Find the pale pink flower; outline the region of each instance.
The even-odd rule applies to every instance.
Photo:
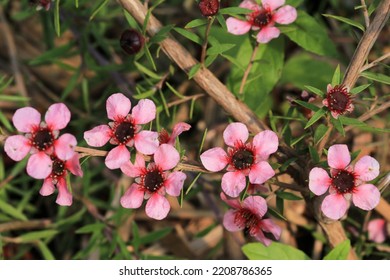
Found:
[[[369,222],[368,225],[368,239],[377,243],[383,243],[386,239],[388,235],[387,228],[387,224],[385,220],[383,219],[377,218],[379,219],[374,219]]]
[[[342,144],[338,144],[330,147],[328,151],[328,164],[330,167],[330,172],[331,176],[329,176],[326,170],[316,167],[311,170],[309,176],[309,187],[312,192],[317,195],[324,195],[329,189],[329,193],[324,199],[321,206],[322,212],[328,217],[335,220],[340,219],[346,212],[349,206],[349,202],[351,198],[354,205],[364,210],[371,210],[379,204],[380,192],[374,185],[365,183],[376,178],[379,174],[380,167],[378,162],[370,156],[363,156],[354,166],[350,165],[351,157],[347,145]]]
[[[246,143],[249,136],[248,128],[242,123],[236,122],[228,125],[223,134],[224,141],[229,146],[226,153],[222,148],[218,147],[210,149],[201,154],[200,158],[202,163],[207,170],[214,172],[221,171],[227,165],[227,172],[223,175],[221,184],[224,192],[231,197],[237,197],[244,189],[246,185],[246,176],[249,176],[249,182],[252,184],[262,184],[269,179],[274,176],[275,172],[267,161],[266,161],[272,153],[276,152],[278,147],[278,137],[273,131],[267,130],[261,132],[255,135],[252,142]]]
[[[52,162],[49,156],[55,153],[60,160],[69,160],[74,154],[74,148],[77,144],[76,138],[70,134],[64,134],[58,138],[59,134],[59,130],[65,128],[69,121],[71,115],[69,109],[62,103],[56,103],[49,107],[45,115],[45,122],[41,122],[41,114],[35,109],[31,107],[26,107],[18,109],[13,116],[13,123],[17,130],[25,134],[24,136],[20,135],[14,135],[7,138],[5,142],[5,151],[10,158],[16,161],[22,160],[30,151],[31,155],[27,164],[27,173],[32,177],[38,179],[45,179],[52,171]]]
[[[252,10],[254,11],[247,15],[245,21],[237,19],[233,17],[229,17],[226,21],[228,32],[237,35],[241,35],[247,33],[251,29],[256,31],[259,30],[257,36],[257,42],[262,43],[266,43],[275,38],[279,37],[281,31],[273,25],[276,23],[286,25],[295,21],[297,17],[297,12],[295,8],[289,5],[281,7],[286,2],[283,0],[262,0],[262,5],[260,6],[252,0],[245,0],[238,6],[240,7]]]
[[[133,113],[129,114],[131,107],[131,101],[121,93],[117,93],[111,95],[106,102],[107,115],[109,119],[114,120],[107,125],[100,125],[84,133],[84,138],[89,145],[95,147],[102,147],[109,141],[112,145],[118,145],[107,154],[105,161],[106,166],[111,169],[117,169],[130,160],[130,153],[127,147],[135,147],[136,150],[144,154],[149,155],[153,154],[159,145],[157,132],[142,130],[141,125],[149,122],[156,118],[156,107],[152,100],[146,99],[142,99],[132,110]]]
[[[162,144],[155,152],[153,156],[154,162],[149,163],[146,168],[144,158],[141,154],[137,153],[134,165],[129,161],[121,167],[122,172],[131,177],[135,178],[136,183],[132,184],[122,197],[120,201],[121,205],[126,208],[140,208],[144,198],[147,200],[145,211],[148,216],[154,219],[160,220],[166,217],[170,209],[170,205],[164,194],[167,193],[172,196],[179,196],[183,186],[186,175],[180,171],[169,172],[179,163],[180,156],[177,150],[172,146],[168,144]]]
[[[79,161],[79,156],[76,152],[76,154],[68,160],[63,161],[58,158],[54,155],[51,156],[52,164],[52,171],[50,175],[45,179],[40,191],[41,196],[49,196],[54,192],[56,187],[58,190],[58,194],[57,198],[56,203],[63,206],[70,206],[72,203],[72,195],[69,191],[66,181],[66,177],[69,170],[73,175],[83,177],[83,172],[81,169]]]
[[[349,88],[341,85],[336,85],[338,86],[333,87],[329,84],[328,83],[327,89],[327,93],[326,97],[327,98],[322,101],[323,105],[327,107],[330,111],[332,116],[337,119],[339,115],[341,115],[352,112],[354,108],[351,97],[349,93]]]
[[[264,235],[264,231],[270,233],[278,240],[281,234],[281,228],[270,219],[263,219],[267,211],[267,205],[265,199],[260,196],[249,196],[242,201],[242,202],[237,199],[227,199],[224,193],[221,193],[221,199],[233,208],[226,212],[223,219],[223,226],[229,231],[234,232],[239,231],[244,229],[248,231],[249,234],[266,246],[271,245],[271,240]]]
[[[176,139],[182,132],[187,131],[191,128],[191,125],[188,124],[184,122],[180,122],[176,124],[175,124],[172,131],[172,133],[170,136],[169,133],[164,129],[163,129],[160,131],[158,139],[160,144],[168,144],[174,146],[176,141]]]

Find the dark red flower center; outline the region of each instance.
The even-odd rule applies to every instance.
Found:
[[[51,159],[53,160],[52,169],[51,177],[54,178],[60,177],[64,175],[65,171],[65,162],[56,158],[55,159]]]
[[[231,158],[232,165],[238,170],[243,170],[249,168],[250,168],[254,161],[254,156],[253,152],[246,147],[242,147],[240,148],[234,152]]]
[[[144,38],[137,30],[133,29],[126,29],[122,34],[120,40],[120,45],[125,52],[130,55],[132,55],[138,53],[143,47],[145,39]]]
[[[259,226],[258,226],[260,221],[259,217],[254,213],[250,210],[245,208],[241,208],[235,212],[234,221],[235,224],[239,227],[247,229],[251,235],[255,235],[258,232]]]
[[[254,14],[252,19],[253,25],[254,25],[261,28],[266,26],[271,22],[272,18],[272,14],[270,11],[264,10],[260,10],[262,11],[257,12]]]
[[[162,172],[156,168],[157,169],[148,170],[146,174],[141,177],[142,181],[143,181],[143,185],[148,191],[152,193],[155,192],[162,187],[164,182],[164,178]]]
[[[332,178],[332,184],[336,189],[339,194],[352,193],[355,188],[355,174],[346,170],[339,170]]]
[[[345,113],[349,106],[351,102],[351,100],[350,96],[345,87],[340,86],[336,86],[328,92],[327,96],[327,100],[329,105],[329,109],[332,111],[335,111],[341,114]]]
[[[134,138],[135,132],[135,128],[132,122],[122,122],[118,125],[116,126],[114,134],[117,141],[121,144],[125,144],[129,141]]]
[[[169,143],[168,142],[170,138],[170,135],[169,134],[165,129],[161,129],[161,132],[160,130],[158,138],[160,145],[163,144]]]
[[[32,145],[37,149],[40,151],[44,151],[53,145],[54,139],[52,132],[49,129],[45,128],[40,128],[39,130],[32,134]]]

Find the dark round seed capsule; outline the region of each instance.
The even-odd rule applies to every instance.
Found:
[[[120,44],[122,48],[127,54],[132,55],[138,53],[142,48],[144,44],[144,38],[137,30],[133,29],[126,29],[122,34],[120,40]]]
[[[217,14],[219,10],[219,0],[201,0],[199,3],[199,8],[203,16],[207,17],[209,16],[213,16]]]

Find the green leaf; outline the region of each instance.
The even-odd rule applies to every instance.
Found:
[[[79,68],[71,77],[68,82],[61,95],[61,100],[65,100],[70,93],[74,90],[77,85],[78,80],[80,75],[81,69]]]
[[[328,127],[323,124],[320,124],[315,131],[314,136],[314,143],[317,144],[323,139],[328,129]]]
[[[218,13],[216,17],[219,23],[223,29],[223,30],[227,31],[227,27],[225,17],[224,19],[223,15],[219,14]]]
[[[99,11],[104,8],[104,6],[108,4],[109,0],[104,0],[100,2],[100,3],[92,13],[92,14],[89,19],[89,21],[92,21]]]
[[[365,71],[366,72],[362,72],[360,75],[366,78],[371,80],[380,82],[385,84],[390,85],[390,77],[386,75],[380,73],[376,73]]]
[[[226,7],[228,8],[223,8],[219,10],[219,13],[222,15],[233,15],[244,14],[248,14],[253,12],[253,10],[239,7]]]
[[[45,52],[41,55],[29,61],[29,65],[35,66],[40,64],[52,62],[54,60],[63,57],[72,49],[74,44],[71,42],[69,43],[47,51]]]
[[[22,241],[23,242],[29,242],[39,240],[45,238],[49,238],[54,236],[58,234],[60,232],[56,230],[43,230],[41,231],[36,231],[27,233],[19,236],[18,239],[19,237]]]
[[[199,63],[195,65],[190,69],[190,70],[188,74],[188,78],[191,79],[193,78],[200,69],[201,68],[201,64]]]
[[[15,208],[11,205],[2,200],[0,200],[0,208],[4,213],[9,215],[10,216],[19,220],[26,221],[29,219],[21,212]]]
[[[42,254],[42,255],[45,260],[55,260],[55,258],[51,251],[50,250],[45,243],[39,240],[37,243],[38,248]]]
[[[390,132],[390,129],[385,129],[373,127],[357,119],[343,116],[339,116],[339,118],[342,124],[345,125],[350,125],[367,131],[376,132]]]
[[[207,55],[214,55],[221,54],[227,51],[236,46],[235,44],[220,44],[218,45],[214,45],[207,50]]]
[[[138,70],[150,77],[154,79],[159,80],[161,79],[161,76],[150,70],[145,67],[139,63],[135,61],[134,63]]]
[[[317,164],[320,160],[320,159],[319,155],[317,151],[314,147],[310,146],[308,147],[309,149],[310,156],[313,161],[314,164]]]
[[[324,94],[320,89],[310,86],[306,85],[305,88],[311,92],[321,97],[324,97],[325,96],[325,92]]]
[[[272,242],[268,247],[260,243],[249,243],[243,246],[242,249],[243,253],[247,256],[249,260],[311,260],[304,252],[297,249],[291,246],[284,244],[276,242]]]
[[[139,241],[139,245],[149,244],[157,241],[163,238],[171,232],[172,232],[172,228],[170,227],[165,227],[165,228],[158,230],[156,230],[144,236],[140,237]]]
[[[348,254],[351,248],[350,240],[348,239],[343,242],[339,244],[328,253],[324,258],[324,260],[346,260],[348,256]]]
[[[60,0],[56,0],[55,4],[54,13],[54,25],[57,36],[60,37],[61,33],[60,23],[60,19],[59,8]]]
[[[370,86],[372,85],[370,84],[364,84],[366,85],[362,85],[354,88],[350,90],[350,94],[354,95],[359,93],[363,91],[369,87]]]
[[[295,101],[294,99],[294,103],[296,103],[303,107],[313,111],[316,112],[320,109],[320,108],[315,105],[311,103],[306,102],[298,99],[296,99]]]
[[[105,227],[106,226],[102,223],[95,223],[93,224],[89,224],[82,227],[75,231],[77,232],[74,233],[80,234],[96,232],[102,231]]]
[[[189,29],[189,28],[193,28],[201,26],[206,25],[208,21],[207,19],[196,19],[194,20],[193,20],[184,26],[184,28]]]
[[[298,12],[298,16],[295,22],[294,22],[287,27],[279,26],[278,28],[287,36],[293,41],[306,50],[314,53],[319,55],[323,55],[337,58],[338,54],[337,50],[333,42],[330,40],[325,27],[318,23],[315,18],[300,10]]]
[[[272,207],[268,208],[268,213],[276,218],[286,221],[288,220],[280,213],[276,211],[272,208],[270,208]]]
[[[330,18],[332,18],[342,22],[347,23],[347,24],[355,27],[359,29],[364,32],[365,30],[364,26],[358,22],[355,21],[348,18],[343,17],[339,16],[337,16],[329,14],[323,14],[323,16]]]
[[[333,125],[339,133],[343,136],[345,136],[345,131],[342,123],[340,119],[341,118],[335,119],[336,118],[331,118],[331,121]]]
[[[152,43],[158,43],[164,40],[169,36],[169,32],[174,28],[174,25],[172,23],[171,25],[167,25],[163,27],[151,38],[149,42]]]
[[[341,79],[340,66],[338,65],[333,75],[331,84],[332,84],[333,87],[338,86],[336,85],[340,85]]]
[[[316,112],[315,113],[307,123],[304,129],[307,129],[308,128],[316,122],[323,116],[325,115],[327,111],[322,107],[321,109]]]
[[[200,45],[202,45],[202,41],[200,37],[194,33],[182,28],[176,27],[172,28],[178,33],[183,36],[192,41]]]
[[[290,192],[280,191],[276,192],[276,195],[281,198],[285,200],[302,200],[302,197],[300,197]]]

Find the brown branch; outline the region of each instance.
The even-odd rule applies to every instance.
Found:
[[[361,4],[363,11],[364,18],[367,29],[368,28],[370,24],[370,21],[368,12],[367,7],[365,1],[366,0],[361,0]]]
[[[14,230],[19,230],[43,228],[48,228],[52,224],[50,220],[46,219],[42,219],[44,220],[40,220],[20,221],[14,221],[0,224],[0,233],[2,232],[6,232]]]
[[[389,17],[390,13],[390,0],[383,0],[377,8],[376,11],[376,15],[364,34],[361,39],[357,47],[345,74],[343,84],[349,88],[353,88],[356,82],[359,77],[361,70],[367,58],[369,53],[377,38],[380,32],[386,23]]]
[[[373,67],[374,67],[382,61],[385,60],[390,57],[390,52],[388,52],[370,63],[365,65],[366,66],[363,66],[360,72],[363,72]]]

